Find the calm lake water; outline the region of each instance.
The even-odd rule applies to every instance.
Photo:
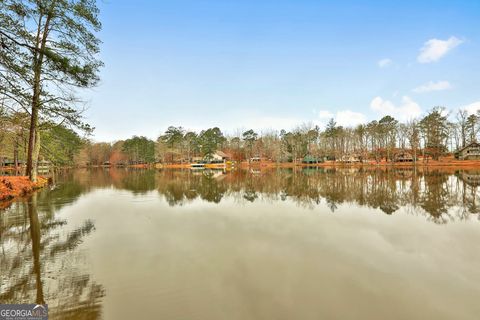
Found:
[[[295,319],[480,319],[480,172],[443,171],[325,169],[218,172],[181,170],[161,171],[116,169],[71,171],[57,177],[55,185],[0,212],[0,303],[49,303],[51,319]]]

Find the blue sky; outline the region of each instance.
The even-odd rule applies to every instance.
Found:
[[[101,58],[106,64],[101,73],[102,82],[97,88],[84,93],[88,102],[87,121],[96,127],[95,140],[114,141],[136,134],[155,138],[171,124],[195,130],[216,126],[231,134],[238,129],[290,129],[305,121],[323,125],[331,116],[343,125],[352,125],[390,114],[402,121],[420,115],[434,106],[441,105],[453,110],[466,107],[472,111],[480,107],[480,1],[347,1],[293,0],[193,0],[155,1],[108,0],[100,3],[103,30],[99,35],[103,42]]]

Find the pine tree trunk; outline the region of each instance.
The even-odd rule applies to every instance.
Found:
[[[40,150],[40,134],[38,130],[36,130],[35,137],[33,153],[32,160],[33,158],[32,164],[32,168],[30,178],[31,181],[36,182],[37,180],[38,165],[38,161]]]
[[[37,146],[40,142],[38,130],[38,115],[40,106],[41,88],[41,82],[42,66],[44,58],[44,53],[48,36],[50,23],[53,13],[51,10],[48,16],[47,16],[43,30],[43,34],[40,25],[37,32],[37,48],[40,47],[38,52],[35,52],[33,61],[34,69],[33,88],[33,93],[31,110],[30,127],[28,148],[27,157],[27,163],[26,174],[30,179],[32,181],[36,181],[36,165],[40,148],[40,145]],[[39,25],[42,18],[40,16]],[[53,10],[53,2],[51,8]],[[38,148],[38,152],[34,151]],[[40,34],[41,36],[41,42],[40,39]]]
[[[27,161],[26,174],[30,179],[30,180],[34,181],[33,173],[34,161],[36,162],[33,157],[35,145],[38,117],[38,110],[36,100],[34,97],[32,104],[32,109],[30,121],[29,136],[28,148],[27,155]]]
[[[15,174],[17,176],[19,172],[18,154],[18,149],[19,145],[18,141],[18,137],[15,137],[14,146],[13,156],[14,160]]]

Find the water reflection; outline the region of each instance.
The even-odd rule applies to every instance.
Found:
[[[292,201],[301,206],[313,208],[323,202],[333,213],[341,205],[345,204],[378,209],[389,215],[403,208],[410,213],[427,215],[429,219],[437,223],[445,223],[451,220],[470,218],[470,214],[478,214],[480,172],[463,171],[449,172],[434,170],[380,170],[308,168],[304,170],[269,170],[252,172],[242,171],[223,173],[180,171],[165,171],[157,173],[157,191],[163,195],[170,205],[183,205],[199,198],[206,201],[219,203],[225,195],[238,201],[256,201],[260,199],[274,201]]]
[[[31,201],[28,202],[27,207],[30,225],[30,229],[32,245],[33,267],[36,283],[36,297],[35,304],[45,304],[44,296],[43,291],[43,286],[41,276],[40,253],[41,233],[39,220],[38,215],[36,209],[36,195],[32,195]]]
[[[180,261],[196,258],[210,266],[198,251],[211,255],[211,259],[223,257],[230,262],[230,249],[220,256],[215,255],[215,246],[228,240],[228,234],[236,230],[239,241],[230,238],[231,248],[255,242],[242,233],[249,232],[271,246],[258,257],[265,257],[272,250],[294,246],[295,242],[277,247],[274,243],[280,239],[263,235],[279,228],[270,225],[284,226],[282,221],[264,219],[262,232],[255,233],[255,229],[241,228],[243,222],[249,224],[241,220],[225,229],[218,229],[220,241],[208,241],[212,229],[202,227],[215,225],[209,220],[224,219],[232,210],[241,211],[240,205],[268,203],[271,211],[275,214],[278,203],[293,203],[302,208],[325,208],[327,212],[346,212],[340,208],[361,208],[390,215],[401,213],[424,216],[430,221],[441,224],[456,220],[479,219],[480,171],[451,171],[411,169],[345,169],[309,168],[302,170],[241,170],[230,172],[217,171],[111,169],[67,171],[57,176],[55,184],[27,199],[16,202],[9,208],[0,212],[0,303],[48,303],[52,319],[101,319],[106,292],[102,284],[97,283],[80,244],[95,233],[97,223],[103,223],[103,243],[96,240],[93,246],[106,255],[116,250],[116,257],[126,256],[130,263],[130,254],[138,254],[146,264],[155,263],[156,267],[172,274],[172,278],[164,277],[167,282],[176,279],[176,268],[191,265],[184,262],[170,268],[175,256]],[[169,210],[179,210],[197,202],[225,205],[224,216],[213,210],[182,220],[182,216],[164,214]],[[112,190],[101,198],[89,197],[89,209],[96,212],[96,222],[83,216],[72,221],[66,212],[80,202],[81,198],[103,189]],[[98,202],[110,205],[108,196],[120,197],[126,190],[129,196],[118,200],[114,215],[105,215]],[[190,254],[181,254],[178,238],[192,246]],[[137,269],[136,275],[151,275],[142,263]],[[303,230],[290,239],[297,242],[305,234]],[[158,201],[142,207],[148,197],[153,197]],[[309,233],[315,240],[317,230],[311,230],[302,225]],[[125,267],[125,274],[132,276],[131,266]],[[196,248],[197,243],[209,243],[202,248]],[[124,233],[113,234],[124,225]],[[127,280],[126,288],[137,288]],[[296,242],[295,252],[304,248]],[[104,268],[109,275],[108,260]],[[143,277],[129,280],[134,283]],[[256,212],[248,212],[256,219]],[[246,254],[244,262],[252,258]],[[141,204],[131,201],[137,198]]]
[[[98,188],[112,188],[129,191],[136,195],[144,195],[155,190],[172,206],[185,205],[199,199],[218,204],[226,197],[237,202],[272,201],[292,201],[303,207],[314,208],[323,203],[333,213],[342,205],[360,206],[379,210],[390,215],[402,209],[413,214],[423,214],[436,223],[447,223],[448,221],[468,219],[480,212],[479,201],[480,171],[403,169],[345,169],[323,168],[306,168],[296,170],[289,169],[269,170],[240,170],[229,172],[218,171],[166,170],[161,171],[126,169],[80,170],[68,172],[59,180],[68,181],[63,187],[40,195],[51,199],[40,202],[54,207],[72,201],[81,194],[86,193]]]
[[[14,203],[12,206],[0,213],[0,244],[1,248],[0,271],[1,276],[0,303],[26,303],[49,304],[50,319],[99,319],[101,314],[101,300],[105,293],[103,287],[92,280],[88,272],[78,261],[82,259],[82,255],[77,249],[83,238],[94,231],[95,227],[91,221],[86,221],[79,227],[71,229],[67,226],[67,221],[55,218],[55,211],[61,208],[62,196],[70,198],[81,194],[73,193],[71,188],[65,187],[60,197],[56,197],[54,192],[45,191],[34,195],[28,199]]]

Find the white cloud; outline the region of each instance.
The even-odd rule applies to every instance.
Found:
[[[370,105],[371,109],[382,115],[388,115],[392,116],[397,119],[404,121],[417,117],[421,114],[422,111],[420,107],[417,103],[407,96],[403,96],[402,99],[401,105],[397,106],[389,100],[385,100],[378,96],[372,100]]]
[[[337,124],[343,126],[347,127],[351,127],[355,126],[359,124],[366,123],[367,119],[365,115],[361,113],[355,112],[349,110],[345,110],[343,111],[338,111],[336,114],[335,121],[336,119]]]
[[[447,81],[441,81],[433,82],[435,81],[431,81],[418,87],[414,89],[413,88],[413,92],[420,93],[422,93],[434,91],[439,91],[448,90],[452,88],[451,84]]]
[[[425,42],[423,47],[420,49],[420,53],[416,60],[420,63],[429,63],[437,61],[445,55],[451,50],[461,44],[464,41],[452,36],[448,40],[431,39]]]
[[[318,116],[321,121],[321,124],[324,125],[326,124],[326,120],[333,118],[338,125],[348,127],[352,127],[362,123],[367,123],[367,118],[363,113],[356,112],[349,110],[341,110],[336,112],[335,114],[327,110],[321,110],[318,112]]]
[[[469,114],[473,114],[480,110],[480,101],[478,101],[461,108],[466,110]]]
[[[327,110],[320,110],[318,113],[318,117],[321,119],[329,119],[334,117],[334,114],[331,112]]]
[[[392,60],[388,58],[384,58],[384,59],[379,60],[377,63],[380,68],[384,68],[390,66],[392,64]]]

